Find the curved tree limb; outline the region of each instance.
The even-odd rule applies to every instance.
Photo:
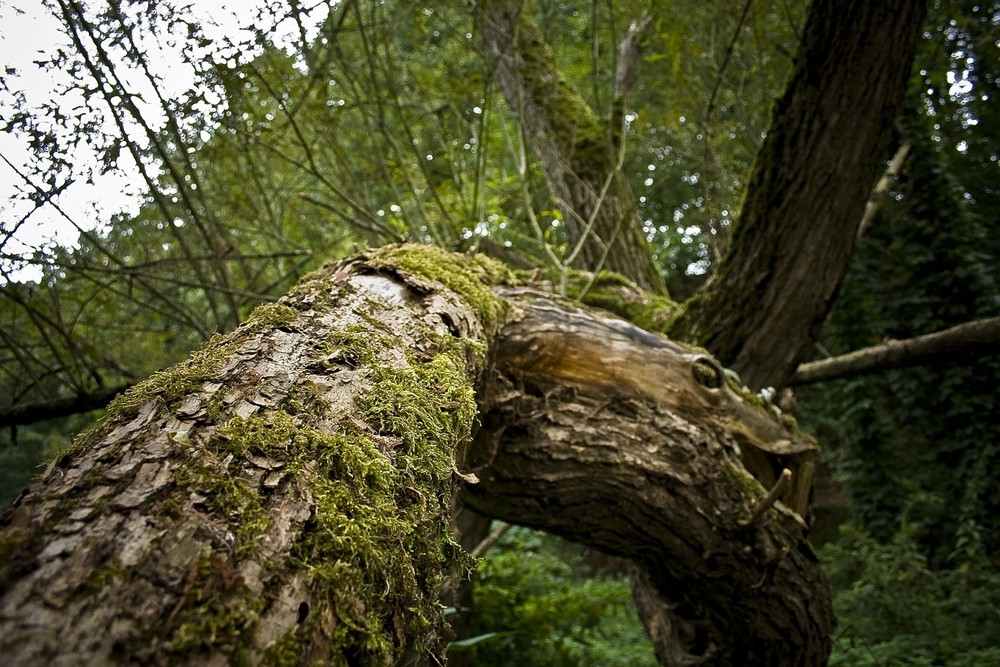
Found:
[[[535,527],[631,560],[644,570],[659,597],[669,602],[669,624],[685,623],[697,632],[677,635],[672,653],[725,665],[776,664],[825,664],[834,622],[830,599],[819,563],[804,538],[805,523],[790,507],[805,511],[805,498],[775,488],[773,495],[746,471],[742,461],[744,451],[762,447],[791,454],[814,454],[817,445],[729,388],[715,361],[618,320],[560,305],[544,294],[504,292],[521,313],[500,333],[494,355],[496,375],[480,398],[482,425],[467,464],[481,481],[465,487],[463,498],[476,512]]]

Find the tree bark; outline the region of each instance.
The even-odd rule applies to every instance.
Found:
[[[823,573],[804,536],[805,522],[790,506],[804,507],[807,499],[792,494],[768,507],[766,490],[741,464],[742,452],[757,448],[787,455],[814,454],[816,445],[762,407],[749,402],[727,384],[723,370],[714,360],[618,320],[559,305],[545,295],[506,293],[521,313],[496,340],[494,377],[481,397],[482,425],[467,462],[481,482],[464,487],[463,498],[475,511],[516,523],[536,527],[629,559],[641,567],[663,605],[651,604],[649,612],[672,610],[667,622],[686,629],[671,635],[672,655],[699,664],[739,665],[760,664],[805,665],[825,664],[835,623]]]
[[[718,362],[615,319],[576,309],[524,288],[503,287],[510,275],[486,260],[411,246],[382,249],[321,270],[230,335],[216,339],[188,362],[151,378],[115,401],[104,423],[78,441],[7,513],[0,539],[0,652],[15,664],[225,663],[440,664],[448,637],[439,600],[449,576],[469,563],[450,531],[454,489],[462,479],[473,510],[562,534],[641,564],[657,594],[699,619],[679,649],[726,664],[823,664],[834,624],[824,577],[804,538],[798,498],[772,499],[740,462],[741,449],[812,453],[816,445],[729,385]],[[470,445],[479,399],[481,428]],[[482,374],[489,357],[495,370]]]
[[[103,423],[80,439],[9,511],[0,538],[0,652],[10,664],[338,664],[438,664],[445,659],[445,625],[438,599],[447,575],[459,562],[450,524],[454,448],[469,439],[476,410],[472,385],[484,361],[490,328],[498,324],[502,302],[489,294],[488,282],[505,274],[496,265],[422,248],[396,248],[319,270],[275,305],[263,306],[233,334],[216,339],[186,363],[154,376],[116,400]],[[466,291],[461,294],[418,277],[422,272]]]
[[[671,334],[706,345],[726,365],[736,369],[752,389],[783,385],[790,377],[832,305],[844,275],[869,195],[887,150],[895,117],[902,101],[926,9],[926,0],[813,0],[793,76],[776,109],[769,132],[757,160],[730,249],[713,280],[686,307]]]
[[[628,180],[622,172],[616,138],[621,141],[620,127],[596,114],[564,76],[539,29],[523,10],[523,2],[516,0],[487,0],[477,12],[477,23],[488,55],[495,63],[495,76],[532,150],[540,162],[553,195],[559,200],[571,250],[581,246],[572,266],[592,271],[607,269],[625,275],[643,288],[657,294],[666,294],[666,288],[648,243]]]

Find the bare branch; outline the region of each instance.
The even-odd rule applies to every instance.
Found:
[[[0,408],[0,427],[25,425],[86,412],[104,407],[112,398],[132,386],[131,383],[112,387],[108,387],[67,397],[45,401],[16,405]]]
[[[886,192],[898,174],[911,148],[911,143],[904,143],[897,150],[893,158],[873,191],[858,229],[857,236],[861,237],[870,225],[880,207]]]
[[[961,362],[987,355],[1000,353],[1000,316],[961,324],[945,330],[901,341],[889,340],[882,344],[855,351],[845,355],[801,365],[789,383],[799,385],[853,377],[898,368],[945,362]]]

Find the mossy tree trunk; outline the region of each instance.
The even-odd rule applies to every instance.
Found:
[[[433,664],[443,661],[447,634],[439,597],[449,577],[468,565],[450,530],[455,490],[463,485],[467,502],[484,513],[539,527],[638,561],[663,599],[685,598],[704,620],[697,637],[721,664],[823,664],[833,624],[828,589],[806,541],[795,497],[777,500],[742,467],[739,449],[760,446],[791,452],[815,450],[815,444],[728,385],[718,362],[609,316],[587,312],[522,286],[490,261],[419,246],[381,249],[318,271],[278,303],[259,310],[243,327],[117,399],[104,422],[79,440],[9,511],[0,537],[0,653],[15,664]]]
[[[477,22],[487,54],[495,65],[495,77],[524,134],[524,139],[540,162],[553,195],[559,200],[571,252],[579,245],[580,249],[573,262],[573,266],[591,271],[606,269],[625,275],[643,288],[657,294],[666,294],[666,287],[652,254],[628,180],[622,172],[620,160],[621,117],[604,118],[593,110],[562,74],[541,31],[524,11],[523,1],[515,0],[487,0],[477,10]]]
[[[485,260],[445,258],[439,271],[426,268],[442,252],[396,249],[321,269],[276,304],[263,306],[234,333],[215,339],[185,363],[158,374],[116,399],[103,423],[81,438],[10,508],[0,540],[0,653],[9,664],[437,664],[445,659],[445,625],[438,599],[449,572],[463,564],[450,529],[455,450],[469,438],[477,411],[473,387],[505,304],[488,287],[505,278],[505,270]],[[463,291],[462,295],[416,277],[422,272]]]

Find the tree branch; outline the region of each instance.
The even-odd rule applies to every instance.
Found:
[[[655,588],[651,603],[670,625],[692,623],[695,635],[660,633],[671,646],[665,653],[703,659],[715,654],[719,665],[780,664],[825,664],[834,620],[821,569],[803,537],[805,526],[799,514],[805,502],[787,473],[779,485],[772,469],[765,483],[746,473],[755,452],[783,453],[808,487],[816,444],[730,388],[718,362],[616,319],[563,305],[530,290],[502,291],[521,315],[500,332],[494,356],[496,376],[480,399],[482,427],[462,469],[473,468],[480,482],[466,487],[462,499],[476,512],[514,523],[535,527],[631,560],[649,576],[636,582],[645,597]]]
[[[90,392],[80,393],[73,396],[44,401],[14,405],[0,408],[0,427],[25,425],[41,421],[50,420],[86,412],[104,407],[114,397],[130,388],[132,384],[124,384],[113,387],[103,388]]]
[[[880,372],[886,370],[941,362],[950,363],[965,361],[976,357],[1000,353],[1000,316],[961,324],[948,329],[905,340],[889,340],[884,343],[828,359],[801,364],[789,384],[800,385],[839,379]]]

